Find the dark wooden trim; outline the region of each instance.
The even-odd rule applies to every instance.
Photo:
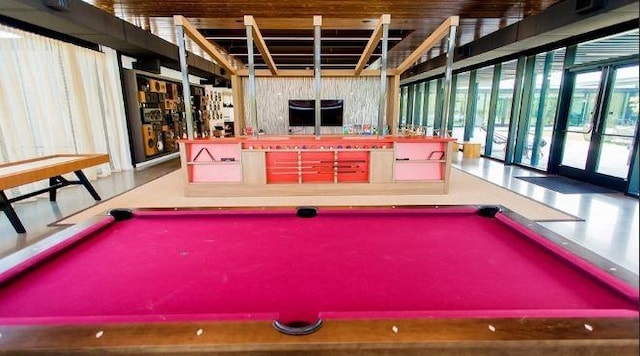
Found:
[[[282,354],[300,354],[362,355],[369,354],[399,355],[431,353],[441,355],[516,353],[520,355],[578,355],[586,351],[593,354],[638,355],[638,319],[634,318],[508,319],[479,318],[475,319],[448,319],[326,320],[324,326],[314,334],[303,336],[286,336],[274,330],[269,321],[207,322],[91,325],[75,326],[28,326],[0,327],[0,353],[10,354],[14,352],[38,354],[45,352],[103,352],[123,354],[137,353],[146,354],[168,353],[175,354],[196,353],[219,354],[241,353]]]

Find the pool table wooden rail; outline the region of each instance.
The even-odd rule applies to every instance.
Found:
[[[324,326],[314,334],[303,336],[289,336],[276,332],[268,321],[208,322],[128,324],[68,326],[0,326],[0,354],[87,353],[102,352],[120,354],[194,354],[221,355],[227,354],[346,355],[422,355],[426,353],[441,355],[483,355],[506,354],[529,355],[594,355],[598,354],[637,355],[639,350],[638,335],[638,318],[579,318],[557,319],[532,318],[462,319],[435,319],[345,320],[326,320]]]
[[[64,186],[78,184],[82,184],[95,200],[102,200],[82,171],[82,169],[109,162],[109,155],[105,154],[59,154],[0,164],[0,210],[5,213],[18,233],[26,232],[15,211],[11,205],[11,203],[48,192],[50,201],[56,201],[56,191]],[[49,187],[9,199],[5,194],[4,190],[47,179],[49,180]],[[71,181],[66,179],[61,175],[73,172],[79,180]]]

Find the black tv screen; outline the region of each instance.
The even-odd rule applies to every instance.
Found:
[[[315,100],[289,100],[289,126],[315,126]],[[343,100],[321,100],[321,126],[342,126],[343,122]]]

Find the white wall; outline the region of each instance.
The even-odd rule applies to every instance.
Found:
[[[315,100],[314,77],[296,78],[266,77],[256,77],[256,97],[258,128],[264,130],[269,135],[288,134],[288,100]],[[334,77],[322,79],[322,92],[321,99],[340,99],[344,101],[343,125],[357,125],[368,124],[373,127],[377,126],[380,81],[379,77]],[[249,119],[249,102],[248,77],[243,78],[245,125],[249,127],[253,126]],[[324,134],[335,134],[342,133],[342,127],[323,127],[320,131]],[[296,127],[291,130],[299,134],[313,134],[313,127],[302,128]]]

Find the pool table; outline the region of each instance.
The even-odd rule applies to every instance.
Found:
[[[115,210],[67,229],[2,260],[0,267],[0,353],[84,352],[142,353],[270,354],[375,354],[420,355],[428,352],[439,355],[516,354],[638,354],[639,295],[636,277],[586,261],[581,250],[541,227],[501,207],[445,206],[441,207],[331,207],[139,210]]]

